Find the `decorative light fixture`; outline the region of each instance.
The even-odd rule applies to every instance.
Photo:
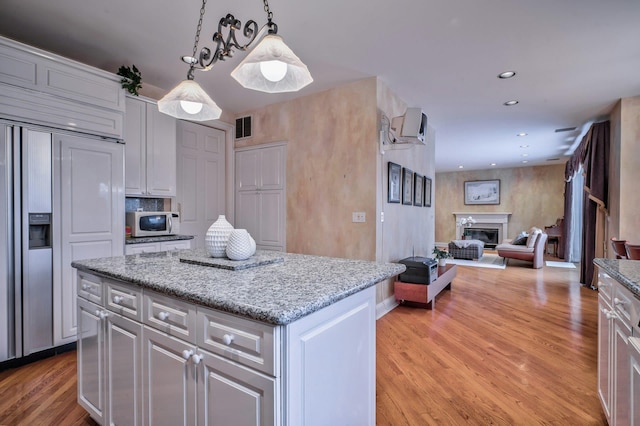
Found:
[[[507,71],[500,73],[497,77],[500,79],[508,79],[513,77],[517,74],[516,73],[515,71]]]
[[[245,88],[271,93],[291,92],[297,91],[310,84],[313,80],[306,66],[283,41],[277,33],[278,27],[273,21],[273,15],[269,7],[268,0],[263,0],[264,10],[267,15],[267,22],[260,30],[254,20],[248,20],[242,29],[242,34],[248,41],[243,45],[239,44],[236,37],[236,31],[241,29],[242,23],[229,13],[219,21],[218,30],[212,37],[217,46],[214,52],[204,46],[196,58],[197,48],[205,10],[206,0],[203,0],[197,28],[192,56],[183,56],[182,60],[190,66],[187,78],[158,102],[159,110],[175,117],[199,121],[220,118],[221,110],[193,79],[195,70],[209,71],[217,61],[223,61],[233,56],[235,49],[246,51],[259,36],[267,32],[260,42],[232,72],[231,76]],[[226,40],[222,30],[228,31]]]
[[[503,105],[507,106],[511,106],[515,105],[519,103],[519,101],[515,100],[510,100],[503,103]]]

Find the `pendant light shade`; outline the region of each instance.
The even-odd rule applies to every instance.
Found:
[[[267,34],[260,42],[244,59],[230,75],[245,88],[271,93],[276,93],[297,91],[311,83],[313,79],[306,66],[283,41],[281,37],[275,34]]]
[[[196,121],[202,121],[218,119],[221,115],[222,110],[218,106],[195,81],[188,79],[183,81],[158,101],[158,110],[175,118]]]

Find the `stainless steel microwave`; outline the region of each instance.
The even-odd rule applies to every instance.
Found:
[[[179,226],[180,220],[178,212],[161,212],[137,211],[135,212],[126,212],[126,225],[130,227],[132,237],[145,237],[154,236],[173,235],[179,233]]]

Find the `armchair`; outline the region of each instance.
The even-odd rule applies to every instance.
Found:
[[[545,246],[547,241],[548,235],[538,228],[532,228],[529,233],[529,237],[526,245],[515,245],[510,243],[510,239],[496,246],[499,256],[506,258],[518,259],[533,262],[532,268],[537,269],[544,267],[544,254]]]

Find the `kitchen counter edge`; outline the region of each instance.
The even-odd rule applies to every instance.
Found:
[[[596,258],[593,262],[596,265],[627,288],[634,294],[636,298],[640,299],[640,261],[632,260]]]

